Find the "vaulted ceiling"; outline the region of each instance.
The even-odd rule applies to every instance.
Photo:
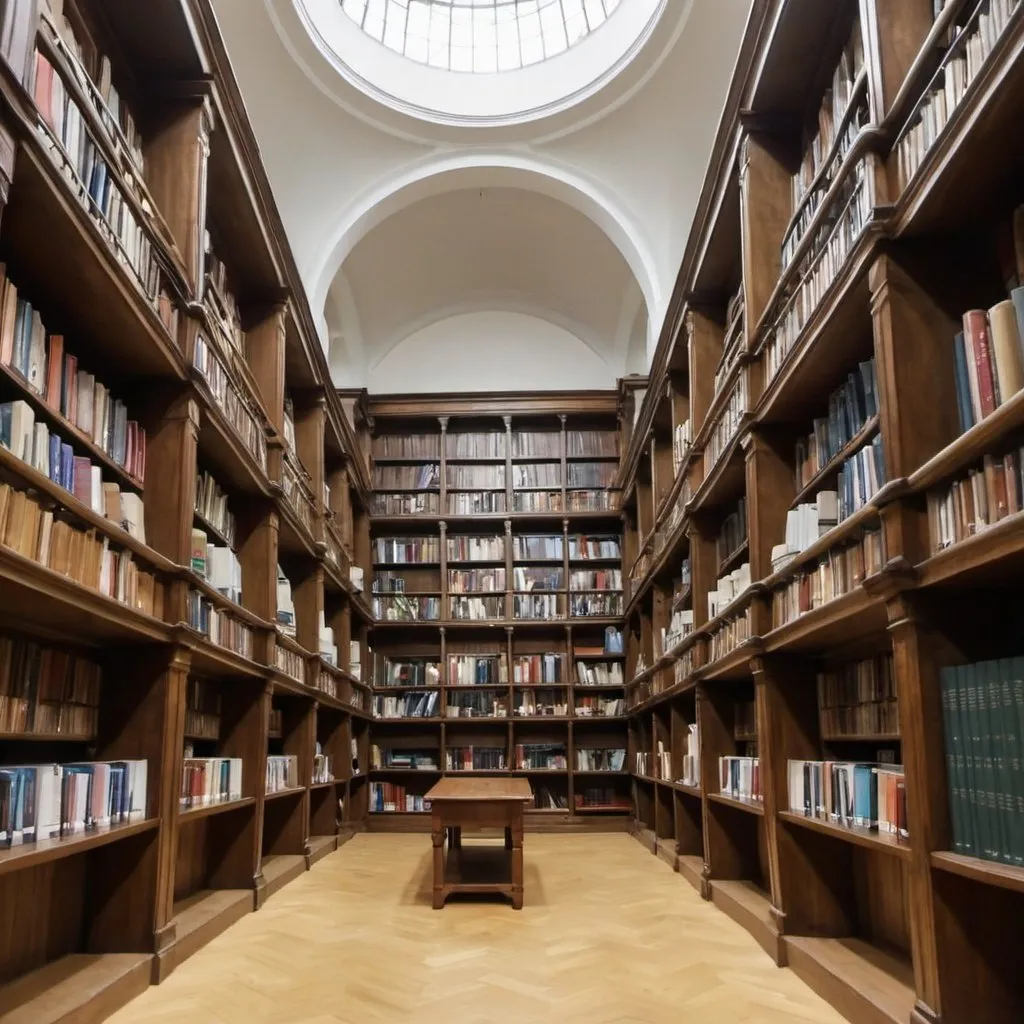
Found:
[[[523,387],[610,386],[624,373],[645,371],[670,297],[751,0],[625,0],[606,24],[567,53],[533,68],[507,73],[510,89],[520,74],[559,74],[559,61],[601,45],[622,44],[611,35],[620,16],[638,17],[655,9],[640,40],[609,78],[571,98],[517,118],[469,119],[409,108],[366,86],[324,41],[323,27],[338,15],[340,0],[213,0],[337,382],[382,391]],[[462,91],[489,77],[417,67],[418,72],[451,77]],[[409,60],[387,51],[392,62]]]

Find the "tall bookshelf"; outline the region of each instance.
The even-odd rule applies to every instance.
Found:
[[[371,398],[373,601],[376,620],[372,630],[373,702],[370,823],[372,829],[428,828],[422,796],[440,776],[454,772],[523,774],[534,784],[535,806],[527,815],[532,826],[548,828],[624,828],[631,808],[627,767],[623,661],[619,645],[607,642],[606,629],[618,637],[622,608],[622,527],[615,484],[619,462],[618,397],[613,393],[574,393],[563,395],[384,396]]]
[[[100,1019],[138,993],[364,825],[368,804],[369,688],[364,681],[371,608],[361,591],[369,563],[369,478],[355,419],[333,386],[209,2],[161,0],[146,5],[70,0],[58,5],[12,0],[3,9],[0,134],[2,309],[0,356],[0,606],[5,657],[0,678],[0,785],[7,799],[31,784],[3,766],[100,764],[60,775],[53,815],[30,842],[23,829],[0,842],[0,902],[6,939],[0,942],[0,1005],[25,1019]],[[78,804],[88,777],[97,806]]]
[[[1020,187],[1024,4],[994,0],[808,3],[779,0],[754,6],[673,300],[622,466],[627,588],[625,631],[636,835],[853,1021],[1018,1020],[1024,1013],[1024,991],[1013,955],[1024,882],[1015,836],[1021,814],[1000,759],[1014,756],[1015,679],[1020,651],[1016,573],[1020,563],[1020,339],[1024,324],[1024,192]],[[975,706],[996,717],[968,724]]]

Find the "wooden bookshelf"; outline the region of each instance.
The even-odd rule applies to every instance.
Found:
[[[29,448],[6,436],[0,452],[0,570],[4,637],[45,650],[46,696],[1,725],[0,765],[146,762],[145,800],[129,819],[7,847],[0,856],[0,896],[10,941],[0,942],[0,1003],[25,1019],[101,1019],[178,964],[366,823],[369,707],[367,628],[371,617],[360,572],[369,573],[369,478],[357,408],[334,390],[321,344],[208,0],[156,0],[143,14],[132,5],[66,0],[59,25],[32,0],[14,0],[4,13],[29,25],[27,52],[1,54],[0,244],[7,343],[22,323],[33,345],[0,348],[0,404],[32,428]],[[190,789],[199,762],[241,765],[231,788]],[[267,790],[267,756],[295,757],[295,779],[275,793]],[[86,692],[59,668],[69,658],[90,660],[99,682]],[[90,181],[70,157],[69,130],[89,139]],[[293,620],[283,626],[277,596],[277,565],[291,581]],[[73,110],[62,122],[53,117],[53,83],[59,78]],[[62,914],[38,917],[37,905],[56,898]],[[25,696],[0,686],[0,707]],[[33,524],[52,531],[48,546]]]
[[[993,319],[1024,273],[1020,177],[1024,153],[1011,127],[1020,116],[1024,11],[1019,3],[850,2],[821,6],[777,0],[753,8],[673,298],[619,470],[625,530],[627,692],[636,835],[853,1021],[1009,1020],[1024,1014],[1024,991],[1008,949],[1020,898],[1020,867],[990,829],[986,856],[971,855],[963,810],[952,800],[957,684],[1020,652],[1014,575],[1021,565],[1018,486],[1022,404],[1014,384],[999,392],[997,375],[1015,362],[1012,347],[988,370],[996,393],[987,407],[972,408],[967,366],[957,369],[954,336],[967,329],[966,355],[974,361],[969,309]],[[828,762],[832,784],[885,787],[877,828],[828,802],[837,789],[816,789]],[[755,752],[761,799],[723,791],[723,759]],[[975,512],[976,530],[955,509],[986,476],[990,484],[1009,487],[1007,500]],[[683,776],[692,724],[698,726],[700,774]],[[729,520],[743,500],[745,528]]]
[[[626,743],[623,658],[603,653],[605,628],[618,629],[623,607],[621,530],[615,481],[620,443],[617,395],[610,393],[405,397],[371,397],[374,510],[371,538],[374,556],[373,703],[372,743],[382,757],[371,774],[372,828],[425,827],[419,800],[439,774],[458,771],[525,774],[534,781],[536,804],[528,818],[537,828],[620,828],[626,826],[631,805],[625,764],[611,772],[613,750],[624,760]],[[407,767],[410,757],[421,758],[419,768]]]

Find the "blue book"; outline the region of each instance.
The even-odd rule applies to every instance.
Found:
[[[59,437],[55,434],[50,434],[49,439],[49,476],[52,481],[61,485],[62,471],[62,443]]]
[[[0,444],[9,449],[11,446],[11,427],[13,403],[8,402],[0,404]]]
[[[1022,351],[1022,358],[1024,358],[1024,285],[1023,285],[1012,290],[1010,297],[1015,309],[1018,329],[1018,335]]]
[[[61,443],[61,456],[60,460],[61,468],[61,475],[60,484],[67,490],[73,492],[73,488],[74,480],[73,476],[74,470],[74,459],[73,450],[70,444]]]
[[[965,343],[963,332],[958,332],[953,339],[955,382],[960,423],[962,433],[974,425],[974,419],[970,396]]]
[[[854,768],[854,824],[861,827],[870,828],[877,827],[877,778],[870,765],[856,764]]]

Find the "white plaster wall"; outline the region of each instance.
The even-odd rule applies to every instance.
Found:
[[[411,335],[370,368],[366,385],[372,394],[408,392],[615,388],[616,372],[577,337],[562,328],[537,317],[497,310],[458,315],[438,322]]]
[[[375,104],[343,82],[332,68],[330,86],[318,81],[327,63],[316,64],[311,41],[292,49],[283,42],[273,19],[287,20],[293,0],[256,0],[213,0],[219,20],[325,347],[334,324],[324,312],[328,288],[321,283],[325,266],[339,257],[337,241],[348,225],[360,223],[396,182],[431,174],[432,168],[494,168],[506,156],[511,166],[544,166],[553,180],[593,184],[590,192],[649,262],[654,294],[645,355],[651,357],[678,269],[751,0],[695,0],[686,27],[671,53],[638,93],[610,113],[575,129],[563,125],[557,138],[529,137],[529,127],[455,134],[424,124],[415,125],[415,134],[375,121]],[[455,187],[467,186],[462,176]]]

